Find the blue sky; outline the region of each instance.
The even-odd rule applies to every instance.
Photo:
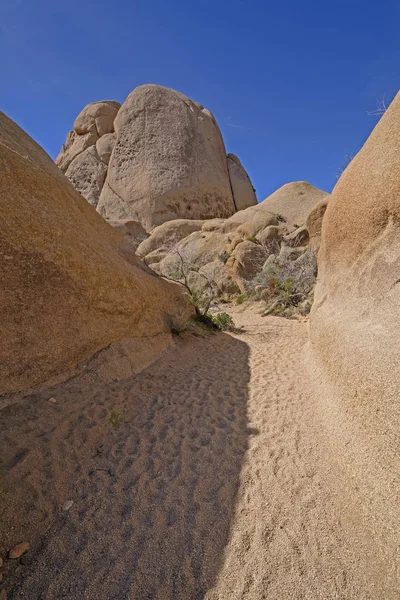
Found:
[[[156,83],[177,89],[211,109],[219,122],[228,151],[238,155],[249,172],[260,201],[286,182],[304,179],[328,191],[334,186],[338,170],[349,155],[357,152],[378,119],[366,114],[384,96],[388,102],[397,91],[400,71],[400,1],[312,0],[196,0],[72,0],[56,2],[48,0],[1,0],[0,51],[2,58],[0,69],[1,85],[0,108],[15,120],[55,158],[77,114],[88,102],[104,99],[123,100],[135,86],[145,83]]]

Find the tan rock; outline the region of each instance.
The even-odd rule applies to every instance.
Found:
[[[224,144],[219,130],[210,113],[204,109],[200,110],[196,104],[183,95],[173,90],[154,85],[145,85],[137,88],[130,94],[119,111],[115,121],[117,140],[109,165],[107,180],[112,191],[126,206],[125,218],[139,219],[147,232],[166,221],[179,218],[200,219],[231,216],[235,210],[229,181]],[[119,199],[114,206],[115,197],[104,191],[98,209],[105,218],[121,218]]]
[[[96,143],[96,149],[99,157],[102,162],[108,165],[111,156],[116,140],[115,134],[111,133],[108,133],[99,138]]]
[[[95,145],[98,139],[98,135],[96,130],[93,128],[84,135],[79,135],[74,131],[70,131],[67,136],[66,141],[57,157],[55,162],[64,173],[66,171],[73,160],[88,148]]]
[[[165,249],[166,251],[178,243],[178,242],[192,233],[201,229],[205,221],[199,220],[177,219],[178,220],[169,221],[153,229],[150,236],[145,241],[141,243],[137,251],[138,256],[146,256],[156,250]]]
[[[266,210],[262,203],[243,210],[239,211],[225,221],[222,230],[225,233],[236,231],[238,231],[244,236],[255,236],[263,229],[272,225],[278,226],[279,222],[276,215]]]
[[[88,104],[79,114],[75,120],[74,125],[74,131],[80,135],[85,134],[94,128],[97,133],[98,137],[114,132],[114,122],[121,105],[115,101],[99,101]]]
[[[271,246],[276,249],[278,248],[280,235],[280,230],[279,226],[268,226],[260,231],[257,235],[257,239],[261,245],[266,246]]]
[[[77,191],[92,205],[96,207],[98,203],[100,195],[105,179],[107,171],[107,167],[99,158],[95,146],[91,146],[77,156],[70,164],[65,173],[66,176],[71,182]]]
[[[257,205],[257,200],[254,189],[251,183],[249,176],[237,157],[232,154],[228,154],[227,159],[227,164],[236,210],[242,210],[250,206]]]
[[[151,338],[152,349],[157,339],[164,344],[169,335],[168,315],[191,310],[179,287],[161,280],[148,270],[131,252],[120,234],[107,224],[73,188],[42,149],[5,115],[0,112],[0,205],[2,220],[0,235],[0,269],[2,276],[0,307],[3,316],[0,331],[0,394],[18,391],[41,383],[66,371],[117,340],[131,337],[143,341]]]
[[[216,231],[221,231],[226,220],[227,219],[216,218],[214,219],[210,219],[205,221],[202,227],[202,230],[207,232]]]
[[[246,291],[246,282],[247,282],[254,278],[257,273],[261,272],[268,254],[263,246],[246,240],[237,245],[232,255],[228,260],[226,264],[228,272],[231,275],[242,293]]]
[[[17,559],[19,558],[27,552],[30,548],[30,544],[28,542],[25,542],[18,544],[12,548],[9,552],[9,558],[12,559]]]
[[[326,196],[316,204],[307,217],[306,221],[306,225],[309,233],[310,239],[310,247],[313,252],[317,253],[320,247],[322,224],[323,218],[327,208],[330,196]]]
[[[306,226],[304,225],[297,228],[290,233],[284,236],[283,240],[285,244],[292,247],[296,247],[301,246],[309,242],[309,232]]]
[[[332,443],[332,452],[349,474],[349,484],[354,493],[358,493],[376,544],[388,564],[394,564],[398,555],[400,473],[399,449],[400,407],[399,399],[400,361],[399,345],[400,333],[400,100],[399,93],[362,148],[342,175],[334,189],[323,219],[321,244],[318,256],[319,272],[310,322],[310,346],[309,361],[322,416]]]
[[[314,206],[323,198],[327,196],[327,193],[317,188],[306,182],[300,181],[286,184],[277,190],[260,204],[264,209],[283,218],[290,228],[295,228],[304,225],[307,217]]]
[[[222,257],[227,250],[228,244],[227,236],[217,232],[209,232],[197,231],[182,239],[175,247],[179,255],[173,250],[160,262],[160,268],[162,273],[169,275],[177,270],[180,264],[181,257],[185,264],[194,267],[200,268],[211,262],[216,261],[221,254]]]
[[[142,242],[148,238],[148,235],[141,225],[138,221],[126,220],[119,220],[117,221],[108,221],[109,224],[123,235],[129,246],[136,252],[137,248]]]

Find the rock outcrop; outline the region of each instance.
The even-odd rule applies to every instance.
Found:
[[[0,394],[18,391],[41,383],[71,368],[117,340],[135,339],[149,361],[169,343],[171,322],[175,315],[189,315],[191,310],[179,286],[161,280],[138,259],[122,236],[102,219],[95,209],[80,196],[43,150],[22,130],[4,114],[0,112],[0,203],[1,207],[0,252],[1,287],[0,298],[1,326],[0,333]],[[104,114],[96,111],[78,122],[82,133],[95,122],[96,130],[107,131],[111,128],[109,121],[102,122]]]
[[[114,126],[114,121],[120,107],[120,103],[113,101],[101,101],[88,104],[75,119],[73,131],[68,132],[66,141],[56,159],[56,163],[75,187],[90,204],[97,206],[107,173],[108,163],[115,143]]]
[[[350,475],[353,491],[359,494],[371,527],[384,556],[385,549],[398,546],[400,485],[398,475],[400,471],[399,452],[400,408],[399,396],[400,372],[400,142],[400,97],[399,93],[362,148],[341,176],[332,194],[323,220],[321,245],[318,256],[319,274],[310,322],[310,362],[323,417],[330,433],[335,452]]]
[[[237,156],[233,154],[228,154],[227,159],[228,172],[231,184],[232,192],[236,209],[238,211],[257,204],[257,200],[253,186],[248,175]]]
[[[319,189],[304,181],[298,181],[284,185],[262,202],[266,210],[278,215],[291,227],[298,227],[304,224],[309,213],[320,200],[327,196],[327,193]]]
[[[326,197],[326,193],[308,184],[301,182],[286,185],[260,204],[239,211],[227,219],[214,219],[202,221],[174,220],[164,224],[154,229],[146,240],[140,244],[137,251],[151,268],[160,274],[169,277],[178,272],[179,265],[183,262],[197,288],[208,284],[211,277],[222,295],[233,295],[249,291],[256,276],[262,272],[289,260],[293,262],[308,250],[309,233],[304,223],[307,216],[304,206],[314,206],[320,197]],[[306,277],[315,283],[315,273],[311,264],[311,275]],[[270,212],[270,207],[275,203],[278,215]],[[301,227],[296,227],[292,222],[294,214]],[[280,198],[282,206],[276,203],[276,198]],[[287,220],[281,213],[287,214]],[[307,294],[311,291],[307,287]]]
[[[235,155],[226,155],[224,143],[218,126],[212,114],[200,104],[171,89],[155,85],[144,85],[136,88],[121,106],[113,101],[96,102],[85,107],[77,118],[56,161],[76,188],[106,219],[139,221],[148,232],[164,222],[177,219],[205,220],[216,217],[227,218],[239,210],[258,203],[248,175]]]

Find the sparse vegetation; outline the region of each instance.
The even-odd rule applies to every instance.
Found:
[[[222,331],[226,331],[234,329],[234,322],[231,316],[228,313],[224,312],[213,315],[214,314],[207,313],[197,317],[197,320],[201,323],[213,329],[217,329]]]
[[[236,305],[240,305],[248,299],[249,297],[247,293],[243,293],[241,294],[235,298],[235,303]]]
[[[246,240],[254,243],[259,244],[259,240],[255,237],[257,236],[252,235],[251,236],[247,236],[246,239]]]
[[[122,414],[112,411],[110,417],[110,422],[113,428],[117,430],[120,428],[123,422]]]
[[[296,260],[285,259],[277,262],[267,269],[258,274],[253,280],[251,284],[253,288],[262,289],[260,296],[266,302],[266,307],[263,313],[265,315],[271,314],[288,317],[298,314],[304,315],[308,313],[311,307],[313,291],[316,279],[317,269],[316,260],[314,255],[311,251],[307,251]]]
[[[230,256],[228,252],[224,252],[218,255],[219,260],[225,264],[229,258]]]

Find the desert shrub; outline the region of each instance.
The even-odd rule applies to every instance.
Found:
[[[117,430],[120,428],[123,422],[123,420],[122,415],[116,412],[112,411],[110,417],[110,422],[113,428]]]
[[[266,302],[266,308],[263,314],[271,314],[288,317],[297,314],[307,314],[311,308],[313,292],[317,273],[317,265],[315,255],[308,250],[297,259],[293,261],[288,257],[282,260],[277,259],[275,263],[265,270],[260,273],[252,280],[251,285],[253,289],[262,287],[261,297]]]
[[[229,258],[230,256],[230,255],[227,251],[224,252],[218,255],[219,260],[225,264]]]
[[[248,295],[247,293],[243,293],[241,294],[235,298],[235,303],[236,305],[240,305],[248,299]]]
[[[259,242],[255,235],[251,235],[246,237],[246,240],[254,243],[259,244]]]
[[[222,331],[226,331],[234,329],[234,323],[232,317],[227,313],[224,312],[214,315],[210,313],[206,313],[201,315],[197,315],[197,320],[202,324],[213,329],[217,329]]]

